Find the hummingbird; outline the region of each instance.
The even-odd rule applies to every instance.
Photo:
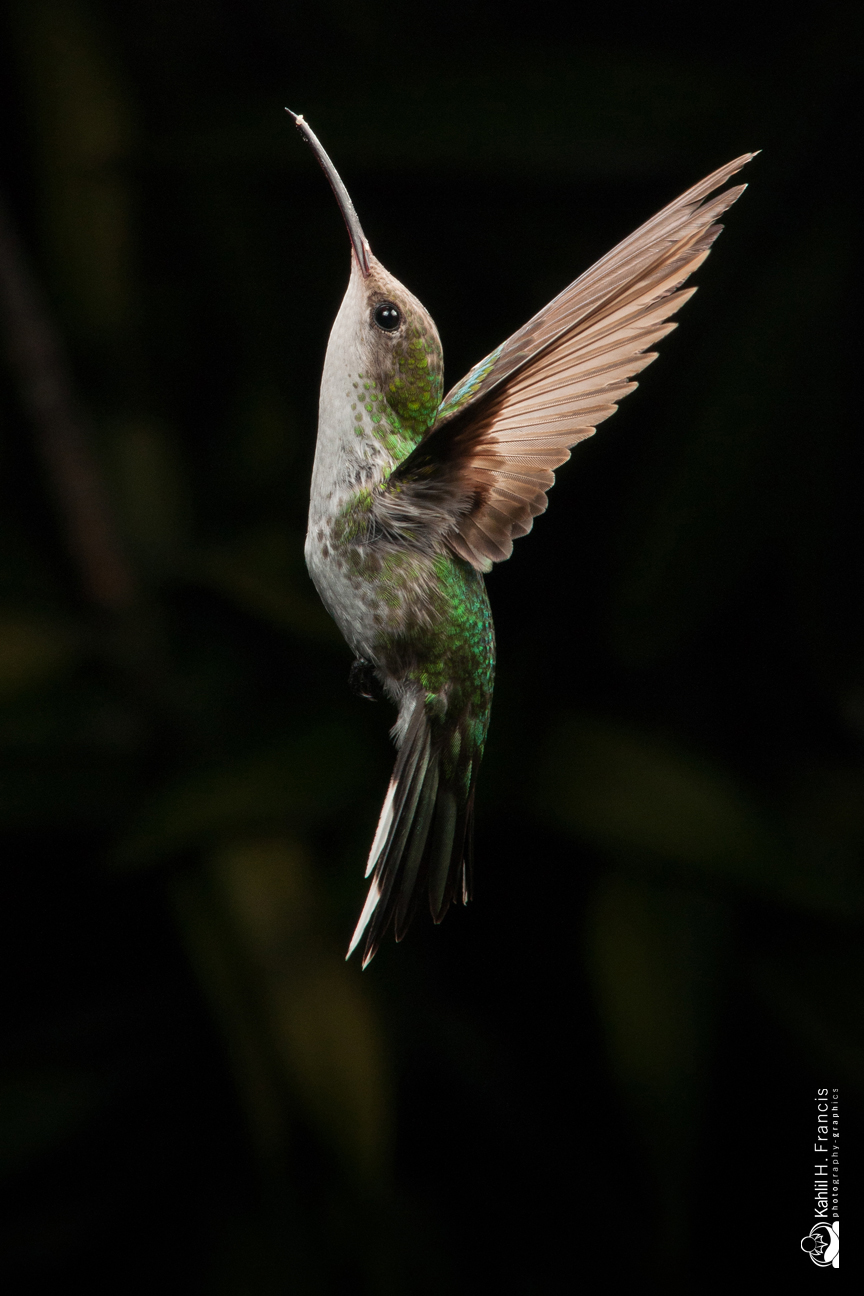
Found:
[[[489,725],[495,661],[495,637],[484,575],[511,555],[514,539],[526,535],[546,506],[555,471],[638,384],[632,378],[657,358],[653,346],[677,326],[671,318],[696,290],[681,287],[705,259],[722,227],[717,221],[747,186],[721,187],[756,154],[745,153],[690,188],[583,273],[444,395],[442,347],[436,325],[422,303],[374,257],[348,192],[322,145],[303,117],[287,110],[318,159],[336,196],[351,241],[350,279],[329,338],[322,376],[305,554],[310,578],[355,656],[350,678],[356,690],[369,696],[374,679],[399,710],[392,732],[398,752],[367,862],[368,893],[348,950],[349,958],[365,936],[362,966],[367,967],[390,926],[400,942],[424,894],[437,924],[457,897],[471,897],[475,790]]]

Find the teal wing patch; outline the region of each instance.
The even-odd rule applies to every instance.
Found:
[[[449,392],[439,408],[436,419],[437,426],[467,405],[484,384],[486,379],[495,366],[504,348],[503,343],[472,368],[468,374]]]

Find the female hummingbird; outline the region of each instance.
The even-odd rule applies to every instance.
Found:
[[[680,288],[707,255],[722,226],[716,220],[744,192],[744,184],[715,192],[755,155],[740,156],[685,192],[585,272],[444,395],[442,347],[435,324],[421,303],[375,259],[343,182],[304,117],[290,113],[332,185],[351,240],[351,273],[347,291],[330,334],[323,371],[305,556],[315,587],[355,655],[354,681],[373,673],[399,711],[393,734],[399,751],[368,859],[371,886],[348,951],[349,957],[366,932],[363,967],[372,959],[390,923],[401,941],[424,891],[437,924],[457,894],[467,903],[471,890],[473,810],[477,775],[488,732],[496,643],[483,574],[510,555],[514,538],[528,534],[569,451],[615,411],[619,400],[638,385],[630,379],[657,358],[651,347],[677,326],[670,318],[696,290]]]

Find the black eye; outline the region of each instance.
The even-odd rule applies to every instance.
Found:
[[[375,322],[381,329],[391,332],[397,330],[402,321],[402,314],[396,305],[391,302],[382,302],[375,308],[373,316]]]

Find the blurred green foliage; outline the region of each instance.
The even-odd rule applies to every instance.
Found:
[[[715,1273],[738,1272],[717,1242],[738,1217],[741,1094],[759,1092],[762,1222],[775,1207],[793,1233],[807,1206],[809,1085],[841,1084],[851,1122],[864,1085],[860,925],[864,900],[864,671],[860,524],[861,440],[852,406],[851,282],[858,214],[845,179],[860,19],[850,7],[759,37],[742,6],[736,16],[549,11],[542,24],[520,4],[438,5],[434,15],[373,5],[22,0],[3,9],[4,199],[59,338],[129,596],[97,607],[56,481],[69,471],[38,436],[13,358],[0,372],[0,825],[4,838],[4,980],[9,1008],[0,1050],[0,1174],[9,1198],[0,1237],[14,1291],[85,1278],[93,1291],[136,1256],[127,1290],[149,1290],[170,1261],[179,1288],[217,1293],[552,1291],[587,1221],[610,1280],[691,1282],[708,1255]],[[404,946],[384,949],[366,975],[342,956],[363,896],[362,865],[388,775],[387,713],[348,694],[348,655],[305,575],[302,552],[321,359],[348,270],[348,249],[330,193],[281,111],[283,102],[308,115],[342,171],[378,255],[433,311],[453,380],[622,235],[698,177],[745,149],[765,148],[688,307],[639,393],[560,473],[548,516],[489,583],[500,643],[499,684],[479,801],[477,902],[436,931],[420,916]],[[782,1238],[753,1261],[776,1275]]]

